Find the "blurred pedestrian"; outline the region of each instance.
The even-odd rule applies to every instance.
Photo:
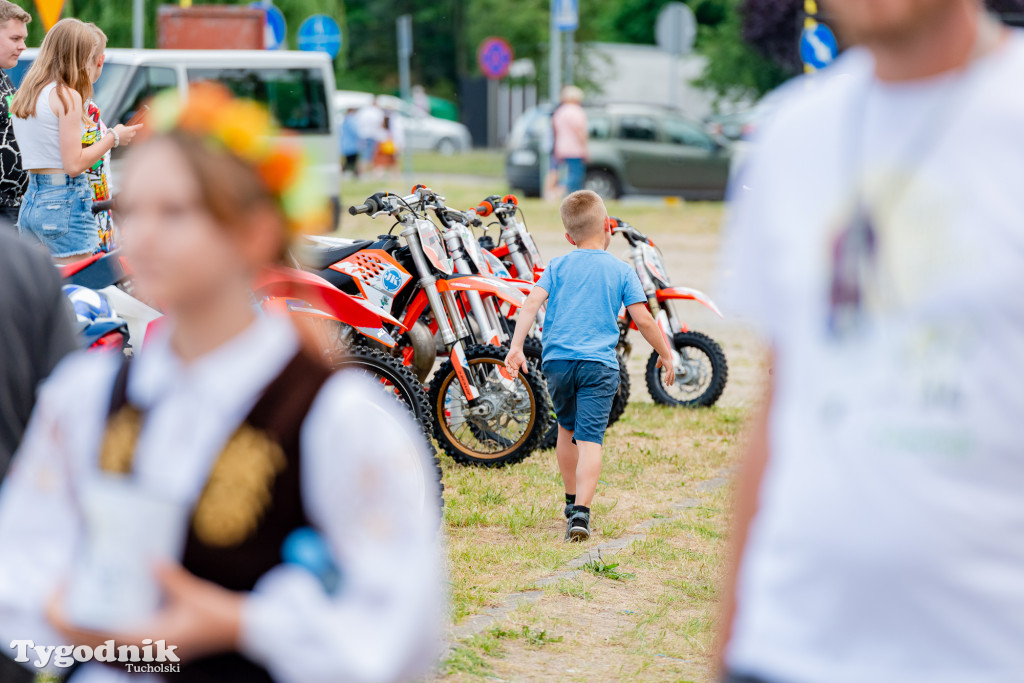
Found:
[[[385,113],[378,103],[378,99],[375,95],[370,103],[359,110],[357,117],[357,129],[360,142],[360,161],[362,165],[362,172],[367,172],[373,168],[379,145],[384,135],[383,130]]]
[[[377,153],[374,160],[375,174],[380,177],[391,172],[396,166],[397,160],[403,149],[405,140],[404,133],[400,116],[392,110],[385,112],[382,130],[383,134],[377,148]]]
[[[412,95],[413,105],[423,113],[429,116],[431,113],[431,108],[430,99],[422,85],[415,85],[412,89]]]
[[[140,126],[117,125],[88,147],[82,146],[83,126],[87,120],[85,104],[91,96],[94,71],[101,51],[94,28],[76,19],[68,18],[60,21],[47,33],[39,52],[13,99],[11,107],[15,135],[21,152],[23,168],[29,172],[29,184],[19,215],[18,225],[21,232],[31,234],[46,246],[56,261],[67,263],[96,252],[99,247],[99,237],[92,211],[92,189],[85,173],[111,149],[131,141]]]
[[[358,127],[358,110],[351,106],[346,112],[341,128],[340,150],[343,161],[343,172],[351,172],[355,178],[359,177],[358,163],[360,148],[360,139]]]
[[[799,80],[760,134],[758,146],[733,187],[732,224],[725,258],[727,287],[733,306],[759,324],[773,350],[770,393],[738,476],[733,538],[737,560],[722,596],[724,661],[730,681],[858,683],[864,681],[1017,681],[1024,671],[1024,426],[1024,383],[1024,254],[1022,238],[1024,156],[1015,141],[1024,117],[1024,38],[985,14],[980,0],[829,0],[825,5],[843,44],[855,46],[810,84]]]
[[[175,91],[156,96],[147,125],[149,139],[129,155],[120,196],[122,251],[139,290],[163,304],[167,322],[130,362],[113,355],[81,353],[63,362],[44,389],[13,469],[0,494],[0,651],[13,654],[8,643],[26,638],[43,643],[96,647],[107,640],[134,646],[164,641],[181,661],[172,679],[225,682],[410,680],[427,672],[434,657],[443,607],[437,505],[417,505],[427,462],[419,429],[400,406],[361,376],[332,375],[319,355],[304,348],[289,318],[259,314],[252,304],[252,281],[280,257],[291,234],[328,223],[328,204],[309,190],[312,173],[299,144],[282,138],[268,111],[253,102],[235,100],[221,85],[194,85],[184,103]],[[176,546],[180,539],[180,563],[155,566],[164,599],[156,613],[139,622],[87,629],[68,607],[77,603],[110,620],[105,603],[87,594],[74,604],[61,586],[74,586],[84,566],[99,564],[115,576],[149,566],[131,555],[139,545]],[[96,683],[123,681],[124,667],[91,661],[71,677]],[[97,523],[134,524],[140,538],[122,537],[117,548],[93,544],[111,531]],[[152,525],[146,511],[161,500],[176,524]],[[146,582],[135,573],[115,590],[137,592]],[[183,538],[141,539],[142,535],[166,534],[179,525]],[[120,496],[97,504],[95,495],[116,486]],[[119,504],[117,519],[101,513]]]
[[[6,219],[3,229],[16,228],[20,206],[28,184],[28,175],[22,168],[22,160],[14,132],[10,110],[15,88],[5,70],[15,68],[22,52],[26,49],[27,25],[31,20],[30,14],[17,5],[7,0],[0,0],[0,216]]]
[[[553,152],[564,175],[564,186],[567,193],[575,192],[583,188],[585,177],[585,166],[588,156],[588,125],[586,113],[582,107],[583,93],[581,89],[575,86],[565,86],[561,94],[561,103],[552,115],[553,143]]]

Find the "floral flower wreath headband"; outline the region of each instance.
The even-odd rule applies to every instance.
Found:
[[[175,90],[167,90],[153,97],[145,121],[145,131],[150,134],[160,134],[178,130],[194,135],[209,145],[227,151],[254,168],[280,206],[292,234],[323,232],[330,222],[330,210],[326,195],[321,189],[321,179],[315,174],[313,161],[296,135],[282,130],[265,107],[253,101],[234,97],[226,87],[213,82],[202,82],[191,85],[186,99]]]

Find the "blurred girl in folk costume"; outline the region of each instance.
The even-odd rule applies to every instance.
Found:
[[[443,605],[442,570],[437,545],[438,505],[415,503],[428,463],[419,429],[395,400],[359,376],[331,375],[318,354],[305,349],[288,317],[261,313],[252,300],[253,281],[262,270],[280,259],[295,232],[328,227],[330,210],[299,140],[285,135],[257,103],[233,99],[221,85],[195,84],[184,102],[173,90],[156,97],[144,125],[148,139],[128,156],[119,198],[119,246],[143,295],[161,301],[167,320],[129,363],[116,356],[82,353],[61,364],[45,387],[0,499],[0,641],[32,637],[39,643],[143,645],[163,640],[180,660],[180,670],[166,673],[167,681],[238,683],[409,680],[427,672],[437,655]],[[137,566],[133,581],[114,582],[119,591],[147,586],[162,588],[163,605],[129,622],[112,618],[105,602],[77,589],[95,567],[115,575]],[[114,683],[125,677],[125,664],[90,662],[74,674],[71,682]],[[169,548],[152,577],[145,547]],[[164,673],[143,672],[131,680],[159,680]],[[88,552],[74,552],[80,538]]]

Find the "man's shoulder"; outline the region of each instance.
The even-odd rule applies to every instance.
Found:
[[[785,139],[793,137],[804,138],[839,118],[851,104],[851,93],[863,87],[872,74],[873,60],[870,54],[861,47],[849,50],[832,65],[822,72],[793,79],[768,95],[762,106],[769,111],[764,124],[756,136],[759,143],[767,145],[780,138]]]

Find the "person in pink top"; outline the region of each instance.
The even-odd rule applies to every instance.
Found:
[[[565,180],[566,192],[570,193],[583,189],[585,174],[585,163],[587,159],[588,124],[586,114],[581,105],[583,98],[583,91],[575,86],[566,86],[561,92],[561,105],[553,112],[552,123],[554,139],[553,153],[555,158],[565,169]]]

